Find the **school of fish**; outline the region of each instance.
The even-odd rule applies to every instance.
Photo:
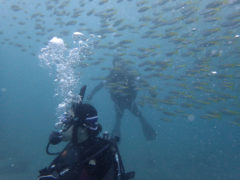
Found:
[[[43,46],[54,36],[70,39],[73,32],[82,32],[86,34],[93,34],[101,36],[92,54],[85,60],[81,68],[94,67],[104,72],[111,70],[111,63],[106,63],[116,57],[122,57],[131,66],[142,79],[137,101],[141,107],[148,106],[162,113],[160,120],[168,122],[178,119],[185,119],[191,121],[195,119],[223,120],[240,127],[240,36],[240,0],[215,0],[211,1],[177,0],[118,0],[114,1],[106,0],[52,0],[36,1],[18,0],[14,1],[0,0],[1,7],[5,7],[0,12],[1,23],[0,28],[0,40],[1,46],[9,46],[18,48],[24,53],[28,53],[33,56],[37,56],[39,49]],[[90,81],[103,79],[93,76]],[[199,115],[194,114],[197,110]]]

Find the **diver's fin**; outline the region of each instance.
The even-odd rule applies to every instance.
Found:
[[[155,140],[156,138],[156,133],[152,126],[149,124],[147,123],[149,122],[144,122],[142,125],[143,132],[146,139],[149,140]]]
[[[80,103],[84,102],[83,101],[84,95],[85,95],[86,87],[88,86],[84,85],[80,90],[80,94],[79,92],[80,98]]]

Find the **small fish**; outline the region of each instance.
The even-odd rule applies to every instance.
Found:
[[[167,118],[165,117],[161,117],[160,120],[166,122],[172,122],[172,119]]]
[[[232,13],[226,16],[226,17],[228,20],[232,20],[236,18],[240,17],[240,11],[235,11],[237,12],[232,12]]]
[[[64,25],[69,26],[76,25],[77,23],[77,21],[71,20],[73,21],[69,21]]]
[[[102,0],[97,4],[102,5],[108,2],[108,0]]]
[[[140,13],[144,12],[150,9],[151,8],[146,6],[141,8],[137,11]]]
[[[183,103],[182,102],[181,107],[187,108],[191,108],[195,106],[194,105],[189,103]]]
[[[229,109],[225,108],[221,111],[224,115],[234,115],[239,116],[240,114],[240,112]]]
[[[164,114],[168,116],[175,116],[176,114],[177,113],[167,111],[163,111]]]
[[[221,19],[218,17],[208,17],[203,20],[206,22],[210,22],[208,23],[219,21]]]
[[[18,11],[22,10],[22,8],[20,6],[16,5],[12,5],[11,8],[12,10],[17,12]]]
[[[88,11],[86,15],[89,16],[91,16],[95,11],[95,9],[91,9],[93,10]]]
[[[116,21],[115,21],[113,25],[113,27],[119,26],[121,24],[123,24],[121,23],[125,20],[124,19],[120,19]]]
[[[207,9],[203,10],[201,13],[200,11],[200,15],[203,15],[205,18],[210,17],[214,15],[218,12],[218,9]]]
[[[215,45],[219,43],[219,41],[217,40],[211,40],[209,41],[203,42],[198,45],[200,47],[207,47]]]
[[[148,1],[146,0],[142,0],[144,1],[140,1],[136,3],[137,7],[142,6],[148,3]]]
[[[209,2],[206,6],[206,9],[211,9],[221,7],[219,6],[223,5],[223,1],[215,1],[210,3]]]
[[[170,57],[178,53],[178,51],[170,51],[172,52],[167,52],[165,55],[168,57]]]
[[[240,21],[239,19],[232,19],[234,20],[229,20],[225,21],[222,23],[221,24],[222,27],[237,27],[239,25]]]
[[[156,4],[155,2],[152,6],[152,7],[161,6],[162,6],[168,2],[170,0],[158,0]]]
[[[163,36],[162,37],[162,38],[167,39],[168,39],[177,35],[177,33],[175,32],[168,32]]]

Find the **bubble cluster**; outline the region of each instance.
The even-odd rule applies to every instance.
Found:
[[[72,101],[76,97],[73,92],[77,88],[80,83],[80,77],[77,73],[81,65],[86,58],[87,57],[92,54],[92,51],[99,37],[92,34],[89,37],[80,32],[74,32],[72,36],[73,40],[73,48],[68,48],[63,39],[57,37],[53,37],[48,43],[46,47],[42,48],[38,57],[39,57],[41,65],[50,69],[50,75],[54,76],[54,82],[56,85],[56,91],[55,95],[61,97],[62,101],[57,108],[57,116],[60,118],[62,114],[66,111],[67,107]]]

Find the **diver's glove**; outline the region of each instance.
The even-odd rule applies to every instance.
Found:
[[[60,132],[54,131],[50,134],[49,139],[49,143],[54,145],[59,144],[62,140],[62,136]]]

